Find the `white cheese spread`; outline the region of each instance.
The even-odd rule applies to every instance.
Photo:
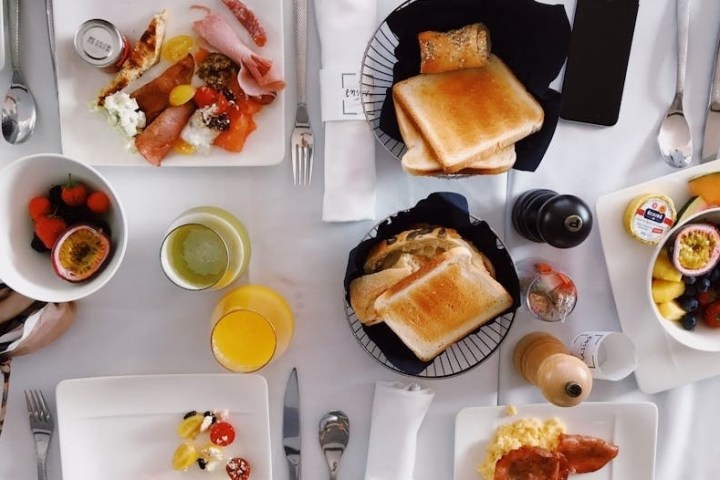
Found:
[[[212,105],[196,110],[193,114],[181,133],[181,139],[193,146],[196,150],[202,153],[208,153],[213,142],[220,132],[220,131],[207,126],[205,118],[209,118],[213,115],[216,105]]]
[[[137,101],[124,92],[117,92],[105,98],[103,107],[108,114],[110,121],[125,135],[131,138],[135,136],[145,127],[146,121],[145,113],[139,109]]]

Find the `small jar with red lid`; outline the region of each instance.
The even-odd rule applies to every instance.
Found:
[[[102,19],[92,19],[83,23],[75,34],[74,45],[77,53],[85,62],[108,73],[118,72],[129,56],[131,49],[130,43],[120,30],[111,23]]]

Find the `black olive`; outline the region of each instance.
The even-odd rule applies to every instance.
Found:
[[[183,419],[187,419],[196,415],[197,415],[197,412],[194,410],[187,412],[183,417]]]
[[[203,458],[199,458],[196,460],[199,468],[203,470],[205,470],[207,463]]]

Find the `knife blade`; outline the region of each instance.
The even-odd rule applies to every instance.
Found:
[[[300,405],[298,379],[296,368],[293,368],[288,379],[286,387],[283,412],[283,445],[290,472],[290,478],[296,480],[300,479],[301,442],[300,427]]]
[[[701,161],[706,162],[717,158],[720,147],[720,42],[716,51],[716,57],[712,82],[710,91],[709,102],[704,131]]]

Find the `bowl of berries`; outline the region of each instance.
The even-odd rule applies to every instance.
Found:
[[[655,313],[659,322],[671,337],[690,348],[703,351],[720,351],[720,208],[709,208],[689,217],[673,227],[655,249],[648,271],[648,293]]]
[[[0,279],[14,290],[33,299],[50,302],[66,302],[81,299],[95,292],[107,283],[119,268],[127,248],[127,225],[122,205],[112,187],[100,173],[86,164],[59,154],[36,154],[16,160],[0,172],[0,224],[4,225],[0,232],[0,252],[4,252],[0,265]]]

